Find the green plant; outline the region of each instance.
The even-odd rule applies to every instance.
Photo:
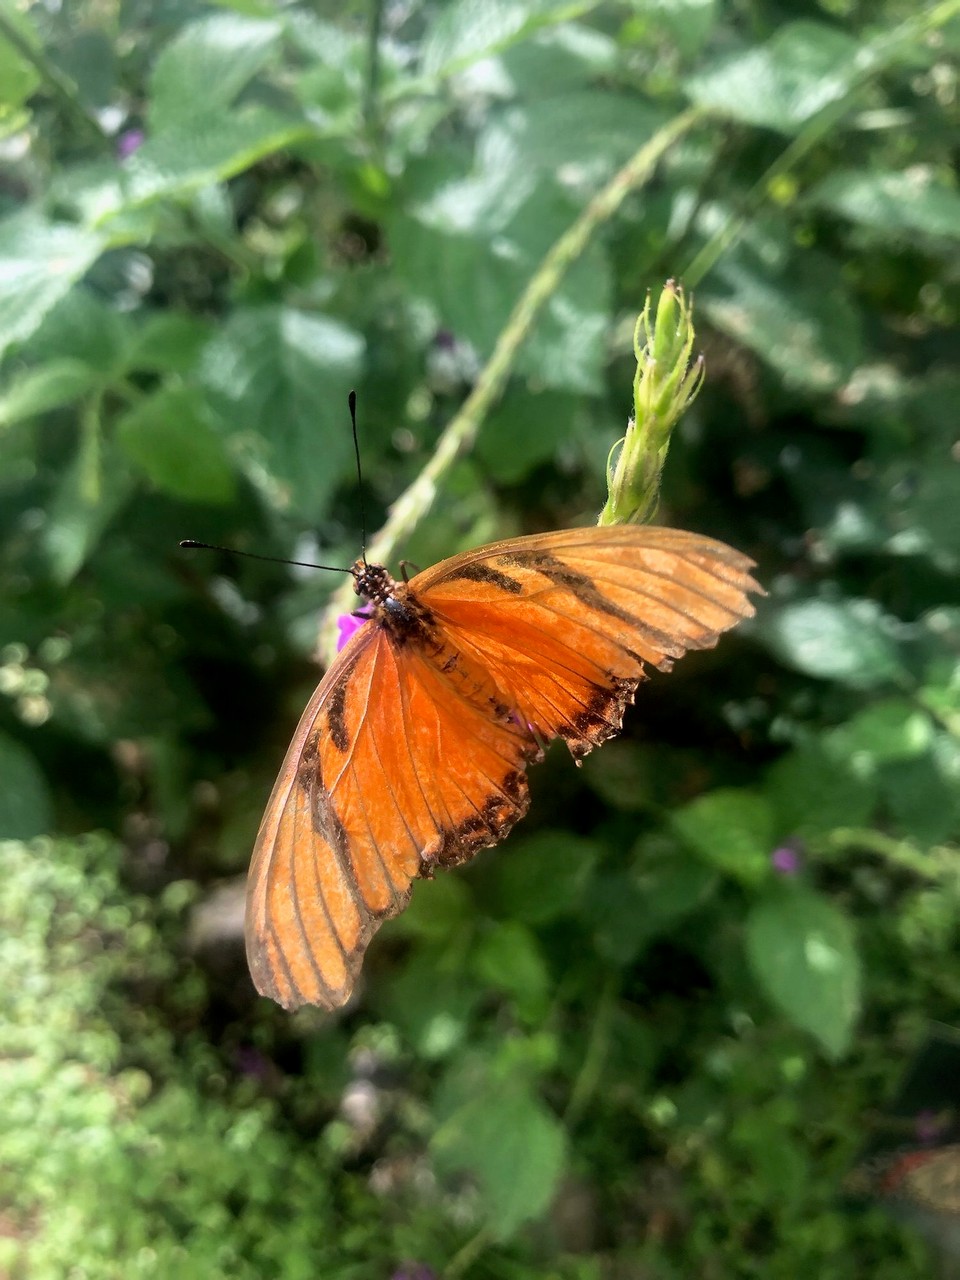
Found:
[[[3,846],[10,1042],[3,1055],[4,1265],[30,1275],[89,1274],[390,1275],[405,1259],[479,1277],[929,1275],[919,1244],[883,1219],[838,1208],[844,1173],[929,1018],[957,1021],[958,776],[960,772],[955,441],[958,211],[953,155],[958,4],[854,6],[552,4],[503,0],[356,9],[238,4],[16,6],[0,2],[0,124],[7,158],[0,198],[0,765],[0,835],[63,840]],[[358,552],[358,505],[345,400],[358,387],[371,552],[426,563],[497,535],[595,520],[606,461],[627,415],[635,315],[668,275],[692,290],[708,377],[670,447],[659,519],[723,537],[756,557],[769,597],[755,625],[643,691],[624,737],[575,770],[558,752],[539,773],[527,828],[462,872],[425,885],[372,949],[359,1002],[338,1022],[255,1006],[234,941],[202,947],[180,904],[241,873],[288,734],[317,674],[310,660],[331,582],[253,561],[183,556],[180,537],[347,565]]]

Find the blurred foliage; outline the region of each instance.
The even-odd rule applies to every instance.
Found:
[[[591,3],[485,0],[360,6],[235,0],[51,5],[0,0],[0,768],[0,935],[6,971],[0,1027],[0,1270],[11,1276],[456,1276],[614,1280],[629,1276],[929,1276],[920,1240],[878,1216],[843,1211],[842,1180],[928,1019],[959,1020],[960,790],[960,452],[956,429],[960,199],[955,172],[960,4]],[[708,379],[674,437],[659,518],[720,536],[755,556],[769,594],[756,621],[644,689],[624,735],[575,769],[560,749],[534,774],[532,815],[504,847],[419,890],[372,947],[359,995],[342,1016],[288,1015],[255,999],[243,966],[235,893],[283,747],[317,674],[310,660],[327,576],[176,548],[187,536],[280,556],[349,564],[361,540],[345,393],[358,387],[369,530],[424,466],[547,251],[620,167],[691,104],[698,109],[648,184],[633,191],[554,287],[498,401],[401,554],[421,564],[498,535],[595,521],[607,457],[630,403],[633,328],[647,289],[674,275],[692,289]]]

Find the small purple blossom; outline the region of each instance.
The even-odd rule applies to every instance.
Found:
[[[118,136],[116,143],[116,151],[118,159],[122,161],[127,159],[142,146],[146,138],[145,131],[136,127],[125,131]]]
[[[774,850],[770,856],[771,865],[778,874],[785,877],[793,877],[799,874],[802,868],[802,859],[798,850],[794,847],[785,845]]]
[[[347,643],[352,637],[370,618],[369,606],[363,606],[362,608],[350,614],[339,615],[337,621],[338,631],[337,652],[343,649]]]
[[[404,1263],[393,1274],[390,1280],[437,1280],[437,1276],[433,1269],[421,1263]]]
[[[251,1046],[239,1046],[234,1053],[234,1059],[237,1069],[242,1075],[262,1081],[266,1080],[271,1070],[271,1065],[268,1059],[258,1050]]]
[[[915,1114],[914,1129],[917,1141],[925,1145],[935,1144],[942,1136],[947,1125],[943,1115],[930,1109],[924,1109]]]

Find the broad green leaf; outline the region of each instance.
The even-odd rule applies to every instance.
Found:
[[[569,912],[578,902],[590,877],[598,852],[596,843],[565,831],[545,831],[528,838],[512,842],[509,851],[498,861],[496,875],[497,900],[503,917],[534,923],[550,920]]]
[[[195,388],[176,385],[161,388],[121,417],[116,424],[117,443],[132,464],[159,490],[187,501],[221,503],[229,502],[235,495],[234,473],[225,451],[223,439],[211,425],[211,413],[201,392]]]
[[[102,381],[108,381],[123,372],[126,351],[132,325],[130,318],[105,301],[83,283],[74,287],[46,317],[29,342],[29,354],[33,359],[47,361],[80,360],[100,374]]]
[[[848,380],[863,358],[860,317],[830,262],[815,253],[784,260],[783,271],[772,271],[758,256],[743,249],[726,256],[698,297],[699,306],[717,328],[748,347],[781,374],[788,385],[818,391],[835,389]]]
[[[392,934],[421,937],[442,942],[470,927],[473,909],[470,892],[463,877],[441,875],[418,884],[407,908],[391,926]]]
[[[497,56],[497,71],[509,77],[516,98],[531,99],[534,95],[555,98],[582,88],[600,85],[606,78],[615,79],[621,56],[617,39],[607,32],[583,23],[570,21],[538,31],[533,37],[514,44]]]
[[[862,46],[858,41],[838,29],[814,22],[802,21],[783,25],[766,44],[725,57],[719,64],[695,75],[686,84],[692,101],[746,123],[768,127],[790,135],[796,134],[806,121],[851,92],[862,73]]]
[[[522,1223],[538,1217],[549,1205],[565,1163],[565,1135],[558,1121],[533,1092],[521,1085],[489,1084],[450,1116],[434,1136],[430,1149],[441,1170],[470,1173],[479,1184],[488,1230],[495,1239],[506,1240],[515,1235]]]
[[[632,964],[655,939],[669,933],[674,925],[706,902],[719,881],[715,871],[676,848],[658,849],[642,850],[638,865],[629,872],[612,872],[597,876],[586,888],[582,913],[591,926],[596,950],[607,960],[621,968]]]
[[[893,636],[894,623],[874,601],[853,599],[808,599],[785,604],[780,608],[766,610],[760,633],[781,660],[808,675],[835,680],[855,688],[873,688],[896,680],[903,671]]]
[[[352,447],[346,411],[347,395],[357,377],[365,344],[361,336],[338,320],[289,307],[262,306],[236,309],[208,346],[202,361],[201,375],[213,395],[221,416],[221,430],[232,439],[232,454],[277,507],[294,509],[306,519],[316,519],[323,511],[328,498],[352,466]]]
[[[531,30],[570,13],[570,5],[551,4],[544,0],[537,0],[532,4],[527,0],[455,0],[439,9],[421,44],[421,70],[424,76],[439,79],[455,74],[474,63],[506,49]]]
[[[0,427],[34,417],[75,401],[97,384],[99,376],[89,365],[78,359],[64,358],[50,361],[35,368],[27,369],[14,376],[0,395]]]
[[[473,971],[481,982],[510,996],[520,1017],[529,1024],[536,1024],[546,1016],[552,984],[546,963],[535,937],[526,926],[517,921],[505,921],[496,925],[477,943],[472,956]]]
[[[226,112],[240,92],[265,64],[278,43],[282,28],[279,21],[266,21],[226,13],[208,15],[184,26],[164,48],[157,59],[151,79],[151,97],[148,116],[150,133],[161,132],[179,121],[208,113]]]
[[[631,96],[592,88],[552,97],[541,97],[521,106],[515,106],[494,117],[478,140],[475,171],[498,174],[505,189],[531,179],[538,171],[557,174],[562,183],[592,191],[645,143],[668,120],[667,113]]]
[[[758,984],[795,1025],[813,1034],[830,1056],[836,1058],[846,1051],[860,1007],[860,963],[850,922],[840,910],[826,899],[801,886],[777,884],[753,907],[747,921],[747,953]]]
[[[41,539],[53,579],[62,585],[71,581],[96,546],[110,522],[129,497],[134,487],[128,469],[113,447],[95,444],[81,446],[75,459],[61,476],[42,529]]]
[[[391,236],[395,267],[413,293],[434,305],[440,324],[473,344],[484,358],[488,357],[511,310],[554,242],[576,216],[567,199],[548,183],[539,186],[495,235],[492,230],[486,194],[478,204],[460,196],[448,201],[442,186],[415,206],[415,216],[401,212],[393,222]],[[517,370],[550,387],[589,393],[601,387],[611,281],[609,264],[603,249],[595,243],[572,265],[550,297],[517,359]]]
[[[99,235],[69,224],[49,222],[35,211],[27,209],[0,223],[0,355],[13,343],[29,337],[47,314],[63,297],[96,260],[106,244]]]
[[[154,224],[137,216],[144,207],[164,198],[184,198],[209,185],[229,179],[276,151],[316,136],[312,125],[256,103],[226,112],[220,111],[177,120],[147,139],[141,147],[123,162],[102,162],[63,173],[54,184],[56,197],[75,209],[84,222],[123,244],[150,234]]]
[[[717,0],[639,0],[633,6],[637,14],[625,24],[621,39],[645,47],[659,47],[664,37],[688,61],[702,49],[715,29],[723,9]]]
[[[678,836],[697,854],[716,869],[748,885],[756,885],[768,877],[770,869],[769,859],[776,835],[775,815],[768,799],[758,793],[740,788],[725,788],[706,793],[673,814],[671,825]]]
[[[27,839],[50,832],[53,819],[53,805],[49,787],[43,773],[32,754],[20,742],[5,734],[0,733],[0,777],[3,781],[0,791],[0,839]]]
[[[0,136],[4,131],[6,123],[17,118],[16,109],[28,99],[39,83],[39,75],[35,67],[0,33]],[[4,17],[30,47],[40,42],[27,16],[14,6],[4,5]]]
[[[940,733],[936,737],[931,751],[921,757],[892,763],[879,770],[877,781],[886,806],[908,836],[921,842],[930,844],[960,839],[960,742],[950,734]]]
[[[861,170],[843,170],[831,173],[810,192],[808,199],[813,204],[830,209],[862,225],[895,237],[912,233],[955,240],[960,236],[960,193],[927,167],[918,166],[904,171],[865,172]]]
[[[850,760],[859,757],[874,767],[878,764],[913,759],[925,753],[931,748],[934,736],[934,726],[928,714],[914,704],[904,699],[888,699],[866,708],[852,719],[826,735],[824,741],[829,754],[839,759]]]
[[[578,407],[575,397],[551,390],[535,391],[514,381],[499,404],[493,409],[483,425],[476,447],[477,457],[494,480],[507,484],[516,483],[528,475],[537,465],[553,461],[564,447],[570,445],[576,438]]]
[[[140,371],[165,372],[184,374],[193,370],[199,359],[203,346],[210,337],[211,325],[199,317],[173,311],[161,311],[147,317],[132,336],[126,356],[127,367]]]
[[[849,767],[829,754],[820,741],[815,740],[793,749],[769,770],[764,787],[776,810],[778,839],[795,835],[806,837],[827,832],[836,827],[861,825],[869,820],[877,800],[877,785],[872,773]]]

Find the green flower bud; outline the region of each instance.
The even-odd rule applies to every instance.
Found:
[[[626,435],[611,452],[608,462],[608,499],[598,521],[599,525],[648,522],[655,515],[658,504],[660,479],[674,425],[699,391],[705,373],[702,356],[690,363],[694,340],[692,309],[681,288],[671,280],[666,283],[657,304],[655,319],[651,317],[651,303],[649,294],[636,326],[634,344],[638,364],[634,384],[634,416],[629,421]]]

